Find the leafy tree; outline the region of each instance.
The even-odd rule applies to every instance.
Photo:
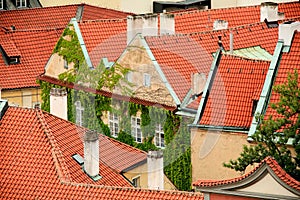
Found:
[[[280,97],[279,102],[271,104],[271,108],[275,110],[278,114],[274,119],[271,115],[268,119],[264,120],[262,116],[258,116],[261,122],[255,134],[251,137],[256,144],[253,146],[244,146],[242,152],[237,160],[230,160],[229,163],[224,163],[224,166],[231,168],[237,171],[244,171],[248,165],[258,163],[268,156],[272,156],[285,171],[296,179],[300,180],[300,116],[300,90],[298,80],[298,73],[296,69],[293,74],[289,74],[287,82],[281,85],[274,86],[273,88],[274,92],[278,93]],[[290,149],[295,149],[295,155],[294,157]],[[288,144],[289,140],[292,140],[292,145]]]

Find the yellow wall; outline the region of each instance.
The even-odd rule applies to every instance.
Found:
[[[147,169],[148,171],[147,163],[144,164],[133,169],[123,174],[128,180],[132,181],[133,178],[140,177],[140,187],[143,188],[148,188],[148,176]],[[176,190],[176,188],[169,179],[165,176],[164,177],[164,189],[169,190]]]
[[[191,149],[192,171],[192,181],[210,179],[215,179],[219,180],[237,177],[242,174],[231,169],[223,167],[223,163],[227,162],[231,159],[237,159],[242,151],[244,145],[250,145],[247,141],[247,133],[220,132],[211,130],[204,130],[195,128],[191,128]],[[252,167],[248,167],[246,172],[254,168]]]
[[[4,90],[1,91],[1,98],[4,99],[8,100],[9,105],[13,106],[26,107],[33,107],[33,105],[37,102],[41,103],[41,98],[40,96],[41,92],[40,88],[21,88],[23,89]]]

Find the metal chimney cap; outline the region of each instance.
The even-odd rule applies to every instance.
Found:
[[[89,130],[85,133],[84,137],[84,141],[90,141],[90,142],[98,140],[98,136],[99,137],[97,132],[94,130]]]

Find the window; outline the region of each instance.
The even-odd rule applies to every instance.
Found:
[[[126,73],[125,77],[128,82],[132,83],[132,72],[130,71]]]
[[[27,7],[27,5],[26,0],[16,0],[16,7]]]
[[[0,0],[0,9],[4,9],[4,0]]]
[[[84,109],[81,105],[81,102],[80,101],[76,101],[75,103],[76,115],[76,124],[82,126],[83,122],[82,117]]]
[[[64,69],[68,69],[69,67],[68,68],[68,63],[65,59],[64,62]]]
[[[162,128],[161,124],[157,124],[155,130],[155,145],[158,147],[164,148],[165,147],[164,142],[164,137],[163,126]]]
[[[144,86],[149,87],[150,87],[151,83],[151,78],[149,74],[145,73],[144,74]]]
[[[140,176],[139,176],[132,178],[132,182],[134,187],[140,187]]]
[[[19,64],[20,62],[20,61],[19,57],[9,57],[8,60],[9,58],[8,62],[9,60],[9,64]]]
[[[119,119],[117,115],[113,113],[109,113],[109,125],[111,133],[111,134],[113,137],[117,137],[119,132]]]
[[[33,102],[32,104],[32,108],[41,108],[41,106],[40,102]]]
[[[134,137],[136,142],[141,143],[142,141],[142,134],[140,125],[141,123],[141,119],[137,117],[132,117],[131,120],[131,133],[133,137]]]

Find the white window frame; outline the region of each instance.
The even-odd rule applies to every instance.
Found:
[[[146,73],[144,73],[143,80],[143,85],[147,87],[150,87],[151,85],[151,78],[150,74]]]
[[[129,82],[132,83],[132,78],[133,74],[132,71],[128,71],[125,75],[125,79]]]
[[[16,0],[16,7],[21,8],[27,7],[27,1],[25,0]]]
[[[116,137],[118,136],[119,130],[119,116],[117,114],[109,112],[108,121],[111,134],[111,136]]]
[[[141,187],[140,182],[140,175],[138,176],[136,176],[132,178],[132,183],[134,187],[139,188]]]
[[[163,126],[161,124],[157,124],[155,127],[155,144],[156,146],[161,148],[165,148],[164,139],[164,135]]]
[[[83,124],[83,116],[82,118],[84,109],[81,105],[81,102],[80,101],[76,101],[75,104],[75,113],[76,111],[75,116],[75,120],[77,125],[82,126]]]
[[[142,136],[141,123],[141,118],[134,116],[132,116],[131,119],[131,134],[134,138],[137,143],[142,143],[142,138],[143,140]]]
[[[4,0],[0,0],[0,10],[3,10],[4,8]]]

